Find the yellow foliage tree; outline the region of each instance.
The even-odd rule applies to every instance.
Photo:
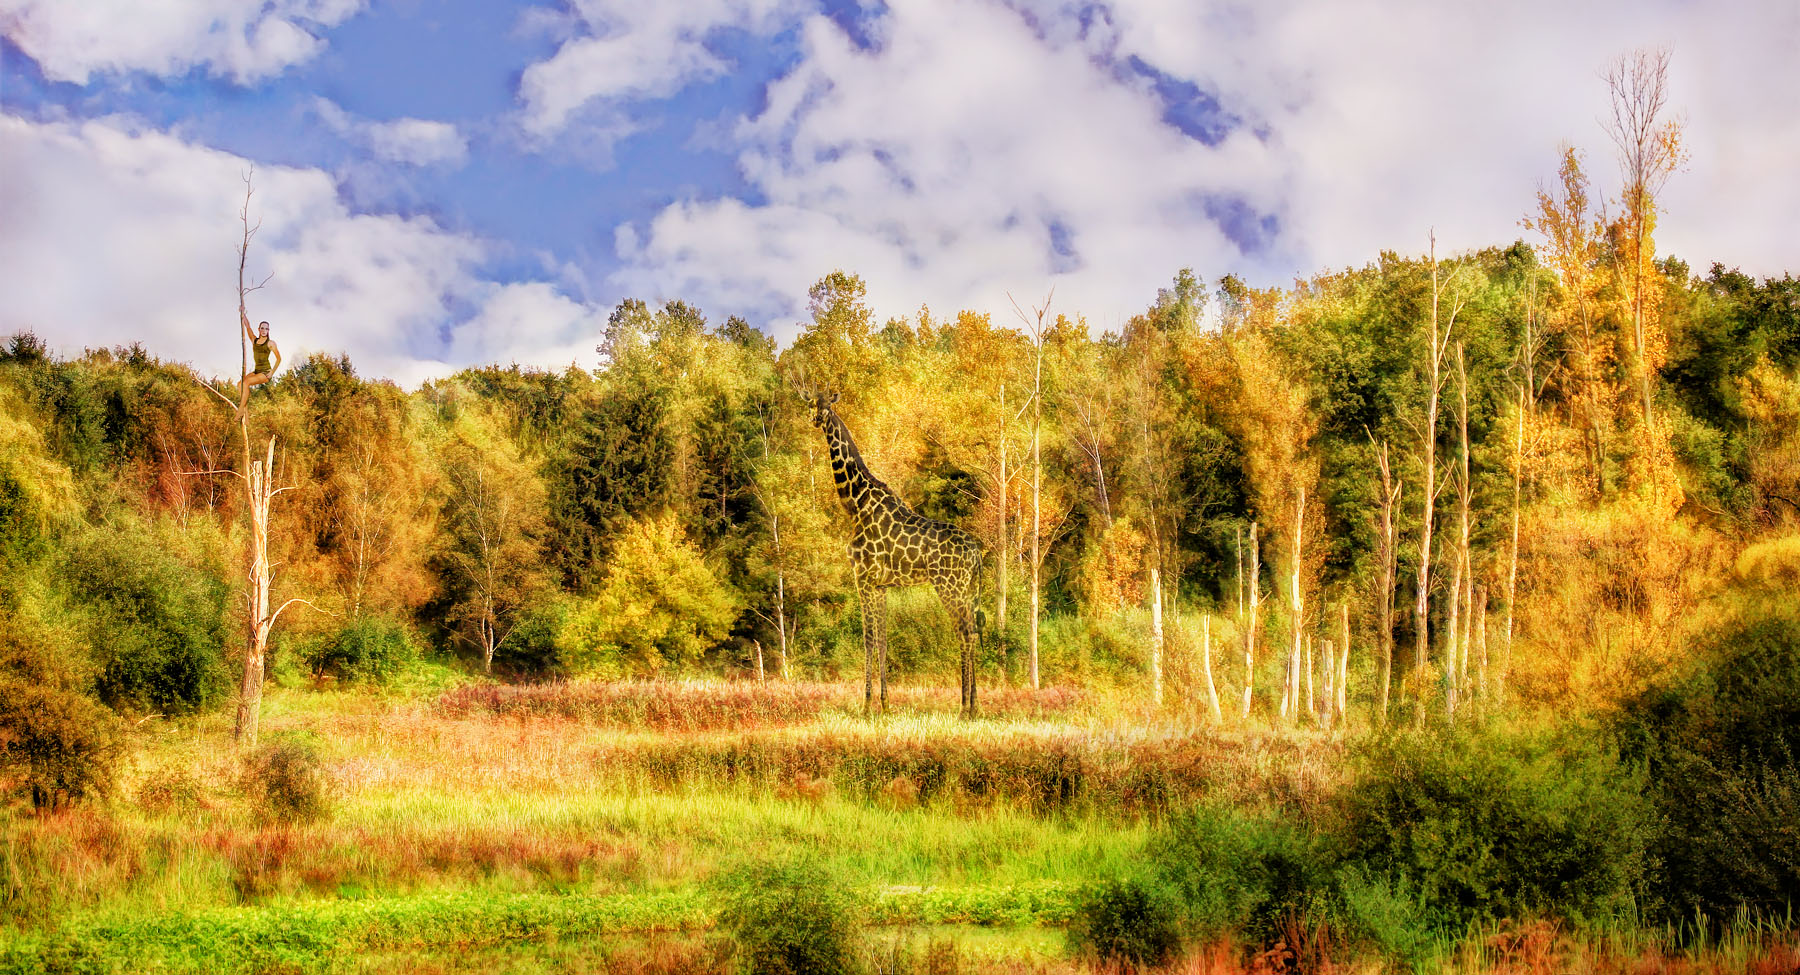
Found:
[[[698,549],[686,539],[675,516],[665,512],[630,521],[615,543],[611,563],[595,595],[569,616],[559,637],[570,672],[609,679],[650,676],[697,664],[703,653],[724,639],[742,608],[741,596],[709,568]]]

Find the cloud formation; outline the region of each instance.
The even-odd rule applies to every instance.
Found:
[[[527,67],[520,78],[521,125],[529,137],[544,142],[559,136],[577,114],[585,111],[599,116],[601,129],[619,137],[630,130],[619,123],[623,106],[634,101],[664,98],[697,81],[718,77],[731,67],[706,48],[708,35],[728,27],[768,34],[802,8],[796,0],[694,0],[677,3],[645,3],[634,0],[575,0],[565,23],[567,34],[553,57]]]
[[[0,334],[32,329],[64,353],[141,341],[159,356],[188,362],[203,374],[235,374],[239,360],[236,324],[238,213],[251,161],[118,121],[36,123],[0,113],[0,171],[32,174],[30,181],[0,181],[0,293]],[[249,297],[251,318],[267,320],[290,363],[310,353],[348,354],[363,372],[411,385],[471,363],[505,359],[564,366],[592,342],[591,315],[545,285],[492,283],[478,273],[490,245],[472,236],[446,231],[427,218],[351,213],[340,200],[333,177],[319,170],[258,166],[250,219],[262,222],[250,250],[249,273],[269,284]]]
[[[86,85],[93,74],[141,71],[160,76],[177,76],[196,69],[243,84],[276,75],[315,56],[324,44],[318,34],[343,22],[363,7],[363,0],[170,0],[152,3],[131,0],[0,0],[0,32],[34,60],[48,79]]]
[[[319,97],[315,102],[315,110],[333,131],[368,150],[379,160],[417,167],[442,164],[461,165],[468,157],[468,141],[454,124],[445,122],[410,118],[376,121],[355,116],[329,100]]]
[[[1800,182],[1775,175],[1800,156],[1800,115],[1784,104],[1800,86],[1800,8],[1781,0],[1757,0],[1752,37],[1737,19],[1682,5],[1613,3],[1571,7],[1556,0],[1477,6],[1410,0],[1242,4],[1148,0],[958,3],[925,1],[895,5],[849,28],[821,14],[806,19],[798,64],[768,87],[763,109],[741,120],[729,137],[755,199],[689,197],[616,234],[621,292],[689,297],[792,333],[809,283],[836,266],[863,273],[883,314],[918,306],[1006,309],[1005,291],[1036,295],[1055,283],[1059,305],[1106,327],[1144,306],[1182,265],[1211,278],[1228,271],[1265,283],[1374,260],[1383,249],[1420,253],[1432,228],[1447,251],[1510,243],[1540,181],[1552,177],[1561,142],[1585,146],[1598,191],[1616,192],[1617,178],[1600,120],[1609,105],[1601,72],[1607,59],[1641,45],[1674,44],[1671,105],[1687,112],[1694,175],[1679,174],[1666,191],[1661,250],[1772,273],[1800,264],[1790,225],[1769,212],[1800,213]]]

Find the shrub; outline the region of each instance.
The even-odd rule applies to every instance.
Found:
[[[713,572],[672,515],[667,514],[631,521],[616,539],[608,572],[594,597],[569,616],[562,630],[560,640],[570,672],[605,677],[648,676],[695,663],[705,651],[724,639],[738,614],[740,598],[735,589]]]
[[[99,529],[74,546],[63,569],[76,599],[85,611],[87,635],[99,670],[94,687],[101,700],[115,708],[179,715],[205,710],[226,698],[227,678],[223,662],[228,588],[222,580],[184,564],[154,532],[127,525]]]
[[[1661,865],[1652,885],[1656,906],[1669,921],[1690,919],[1697,912],[1722,920],[1742,909],[1779,914],[1800,900],[1800,830],[1794,829],[1794,808],[1800,808],[1800,615],[1790,609],[1772,616],[1752,617],[1725,628],[1702,652],[1694,670],[1625,704],[1616,725],[1625,756],[1645,764],[1652,800],[1662,816],[1652,849]]]
[[[383,616],[361,616],[307,647],[304,652],[309,666],[315,673],[332,675],[343,679],[385,683],[418,658],[418,649],[410,629],[403,622]]]
[[[723,900],[718,923],[732,938],[741,970],[752,975],[840,975],[857,969],[857,929],[862,906],[845,882],[814,859],[804,858],[782,863],[756,863],[732,871],[714,883]]]
[[[560,635],[569,615],[570,603],[562,598],[551,598],[520,613],[519,618],[503,643],[496,650],[494,665],[497,671],[515,678],[541,679],[566,676],[568,669],[563,658]]]
[[[1119,966],[1128,971],[1159,967],[1172,960],[1180,948],[1176,909],[1166,894],[1153,885],[1138,879],[1117,879],[1091,887],[1082,898],[1067,932],[1071,953],[1081,957]]]
[[[328,779],[312,741],[302,736],[282,736],[264,745],[249,759],[244,772],[243,786],[253,808],[265,821],[289,824],[314,822],[324,818],[329,814]]]
[[[121,748],[116,719],[112,713],[86,697],[54,686],[6,678],[0,680],[0,768],[15,774],[37,808],[55,807],[88,797],[103,796],[111,792]]]
[[[1347,830],[1351,859],[1375,877],[1414,892],[1433,926],[1456,935],[1474,921],[1547,914],[1586,920],[1626,909],[1643,884],[1650,817],[1636,778],[1626,773],[1611,754],[1576,739],[1557,741],[1447,733],[1382,739],[1364,748],[1359,777],[1347,795]]]
[[[1284,917],[1304,909],[1311,892],[1325,888],[1333,865],[1321,841],[1303,829],[1282,821],[1274,813],[1247,813],[1222,805],[1201,805],[1173,818],[1152,838],[1148,854],[1181,902],[1190,929],[1207,938],[1233,932],[1263,941],[1273,940]]]

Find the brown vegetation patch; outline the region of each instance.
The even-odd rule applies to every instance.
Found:
[[[447,692],[436,701],[436,712],[450,718],[470,718],[491,715],[567,718],[602,726],[669,732],[694,732],[725,729],[746,730],[791,726],[813,720],[828,710],[854,710],[862,707],[860,689],[850,684],[806,682],[675,682],[633,681],[464,686]],[[1086,694],[1070,688],[1001,688],[983,692],[982,709],[986,716],[1013,719],[1035,719],[1069,713],[1086,700]],[[890,709],[903,712],[954,713],[960,705],[955,687],[893,687],[889,691]]]

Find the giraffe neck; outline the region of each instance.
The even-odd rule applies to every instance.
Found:
[[[829,415],[831,432],[829,437],[832,468],[837,492],[848,513],[860,524],[879,510],[896,504],[898,500],[890,489],[870,472],[847,428],[833,410]]]

